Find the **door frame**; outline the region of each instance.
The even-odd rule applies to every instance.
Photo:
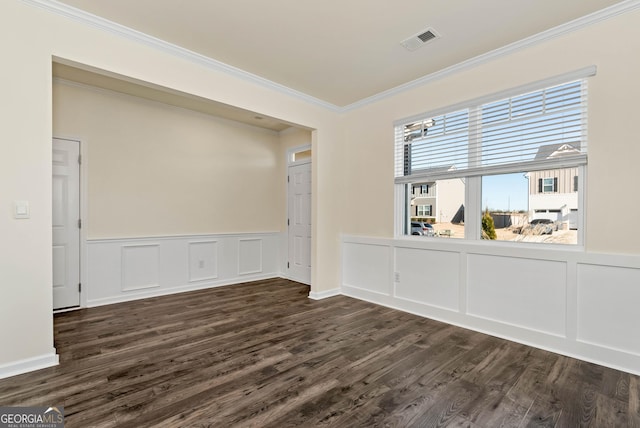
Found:
[[[313,151],[312,156],[298,161],[295,160],[295,154],[306,151],[312,150],[312,143],[302,145],[288,148],[286,152],[286,165],[284,181],[286,190],[285,195],[285,213],[286,215],[284,220],[285,226],[285,231],[283,235],[282,244],[283,252],[281,273],[283,271],[283,277],[294,281],[298,281],[298,279],[289,277],[289,272],[286,264],[289,262],[289,226],[287,223],[290,214],[289,209],[289,184],[288,180],[290,167],[306,164],[311,164],[311,168],[313,169],[313,161],[312,163]],[[307,284],[311,286],[311,277],[310,280],[310,284]]]
[[[59,135],[53,135],[51,145],[53,145],[53,139],[73,141],[78,143],[81,160],[79,167],[79,195],[80,201],[79,206],[80,210],[79,215],[83,226],[80,228],[79,257],[80,280],[81,286],[79,302],[79,306],[71,308],[57,310],[53,310],[53,313],[59,313],[76,310],[87,307],[88,273],[87,265],[88,255],[87,240],[88,218],[88,145],[86,139],[58,134]],[[53,204],[53,195],[51,195],[51,200]]]

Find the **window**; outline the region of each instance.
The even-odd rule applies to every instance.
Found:
[[[535,171],[524,173],[498,174],[482,177],[482,196],[483,216],[486,212],[493,220],[496,234],[495,239],[501,241],[578,244],[578,237],[576,217],[579,204],[578,193],[572,191],[574,178],[580,168],[565,168],[559,169]],[[550,181],[555,191],[548,193],[540,190],[541,183]]]
[[[557,184],[557,177],[552,177],[550,178],[543,178],[539,179],[539,189],[540,193],[549,193],[556,192]]]
[[[521,233],[536,217],[535,209],[545,209],[548,219],[541,219],[533,224],[551,222],[552,234],[562,235],[567,228],[570,212],[577,213],[582,196],[577,186],[587,164],[587,77],[595,73],[595,66],[565,76],[455,106],[396,123],[395,129],[396,157],[395,180],[398,191],[398,232],[409,235],[412,217],[424,214],[426,205],[433,205],[430,211],[436,236],[464,237],[468,239],[492,238],[485,231],[489,223],[482,217],[491,216],[496,229],[502,229],[498,235],[505,240]],[[427,204],[423,182],[434,183],[438,189],[438,198]],[[518,239],[527,242],[549,242],[578,243],[581,239],[569,237],[555,240],[536,238]],[[421,186],[421,194],[409,194],[414,184]]]
[[[424,185],[421,185],[421,193],[424,194],[428,194],[429,188],[430,187],[426,184],[422,184]]]
[[[417,208],[417,216],[420,217],[424,217],[431,216],[431,210],[432,206],[430,205],[418,205]]]

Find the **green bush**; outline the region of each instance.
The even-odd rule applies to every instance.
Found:
[[[495,240],[497,237],[495,230],[494,220],[493,219],[486,209],[482,217],[482,239],[486,239]]]

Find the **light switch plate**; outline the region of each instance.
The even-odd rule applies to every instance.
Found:
[[[30,213],[29,202],[27,201],[15,201],[14,204],[14,218],[19,219],[26,219],[30,218]]]

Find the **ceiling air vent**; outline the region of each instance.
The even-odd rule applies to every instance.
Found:
[[[439,35],[432,29],[428,29],[407,39],[401,42],[401,45],[405,47],[408,51],[413,51],[426,44],[426,43],[439,37]]]

